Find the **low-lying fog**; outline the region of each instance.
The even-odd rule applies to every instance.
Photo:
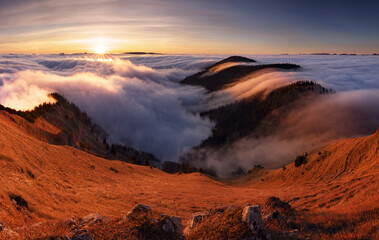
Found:
[[[209,95],[203,88],[179,85],[178,81],[228,56],[192,55],[108,55],[100,57],[89,54],[76,54],[74,55],[0,55],[0,104],[17,109],[30,109],[45,101],[50,101],[46,94],[53,92],[58,92],[87,112],[95,121],[110,133],[109,141],[134,147],[154,154],[162,160],[178,161],[180,155],[209,136],[214,125],[210,120],[199,118],[199,111],[220,106],[253,94],[258,90],[271,89],[299,80],[310,80],[315,81],[326,87],[335,89],[337,93],[295,111],[289,117],[279,133],[264,139],[256,140],[243,139],[230,147],[222,155],[214,152],[210,153],[206,166],[215,168],[220,174],[227,173],[223,170],[240,166],[247,170],[255,164],[261,164],[267,167],[279,167],[290,161],[298,154],[339,138],[363,135],[374,131],[379,123],[379,56],[315,56],[309,55],[245,56],[258,60],[255,64],[274,63],[294,63],[303,66],[300,70],[292,71],[268,72],[234,87]]]

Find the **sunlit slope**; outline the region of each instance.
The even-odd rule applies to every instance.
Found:
[[[300,183],[328,183],[337,180],[344,180],[348,181],[360,178],[378,176],[379,172],[379,129],[373,135],[348,139],[339,140],[332,144],[314,151],[307,156],[307,162],[297,167],[292,163],[282,168],[269,171],[267,175],[261,178],[270,183],[281,184],[286,185]],[[253,178],[252,183],[259,179]]]
[[[298,196],[294,195],[292,199],[298,204],[304,207],[315,208],[328,208],[333,206],[340,207],[347,203],[351,210],[365,206],[379,206],[378,202],[379,178],[379,129],[373,135],[341,140],[310,153],[307,158],[307,162],[297,167],[292,163],[282,168],[273,170],[267,170],[256,169],[238,181],[238,183],[256,188],[286,187],[290,186],[298,189]],[[309,193],[302,190],[309,187]]]
[[[0,192],[0,220],[10,226],[14,226],[52,219],[62,219],[74,216],[82,216],[91,212],[100,212],[105,215],[112,216],[120,216],[126,213],[137,203],[144,203],[152,206],[158,211],[187,218],[194,212],[211,207],[216,204],[229,204],[247,202],[259,200],[261,203],[267,196],[266,192],[252,192],[244,188],[233,188],[204,176],[197,174],[170,175],[155,168],[134,165],[118,161],[112,161],[97,157],[69,146],[63,146],[53,145],[39,140],[29,135],[19,123],[22,119],[15,115],[10,116],[7,112],[0,112],[0,181],[2,185]],[[28,207],[17,210],[17,206],[10,198],[10,194],[19,195],[28,202]]]
[[[32,124],[23,127],[23,118],[0,111],[0,181],[2,185],[0,192],[0,220],[10,227],[22,226],[42,221],[69,218],[75,216],[83,216],[91,212],[99,212],[106,216],[119,217],[125,214],[138,203],[150,205],[156,212],[174,215],[182,217],[185,223],[192,213],[205,210],[218,205],[259,204],[263,206],[268,197],[276,196],[288,202],[296,209],[311,214],[335,214],[332,218],[340,216],[339,214],[354,214],[357,218],[366,211],[375,211],[378,207],[378,180],[378,132],[371,136],[342,140],[309,154],[307,163],[296,168],[291,164],[282,169],[268,171],[257,169],[242,179],[232,182],[218,181],[197,173],[189,174],[169,174],[153,168],[100,158],[72,147],[55,145],[39,140],[30,134],[33,128],[48,123],[35,121],[36,126]],[[20,207],[11,200],[11,194],[20,196],[28,202],[27,207]]]

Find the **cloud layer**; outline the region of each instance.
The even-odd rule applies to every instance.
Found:
[[[184,106],[196,104],[203,98],[205,92],[202,88],[180,86],[177,82],[185,76],[198,70],[196,66],[196,60],[186,64],[186,61],[178,61],[175,66],[163,67],[155,69],[142,65],[133,64],[131,61],[118,58],[94,59],[90,56],[55,56],[3,56],[0,63],[1,76],[0,101],[4,105],[18,109],[29,109],[45,101],[49,101],[47,93],[57,91],[86,111],[97,123],[105,128],[110,134],[110,141],[123,144],[156,154],[159,158],[175,161],[182,152],[198,144],[209,135],[212,125],[209,121],[187,111]],[[204,61],[197,61],[200,65]]]
[[[95,121],[109,132],[111,142],[124,144],[153,153],[161,159],[175,161],[185,151],[198,144],[210,135],[213,124],[209,120],[199,117],[199,111],[218,107],[253,94],[261,90],[270,90],[298,80],[312,80],[337,90],[337,94],[298,109],[284,122],[279,131],[262,139],[254,140],[246,138],[237,142],[224,151],[208,152],[207,166],[213,167],[220,173],[239,167],[248,169],[255,164],[260,164],[270,167],[278,167],[288,162],[299,153],[342,137],[350,137],[368,133],[374,129],[379,122],[379,58],[375,56],[311,56],[307,55],[285,56],[249,56],[261,63],[277,63],[287,62],[299,64],[304,67],[299,71],[265,72],[257,76],[251,76],[242,83],[208,95],[204,89],[177,84],[181,80],[226,56],[192,55],[111,55],[100,58],[89,54],[75,54],[73,55],[0,55],[0,104],[18,109],[29,109],[45,101],[49,101],[47,93],[57,91],[86,111]]]

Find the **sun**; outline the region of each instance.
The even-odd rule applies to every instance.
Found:
[[[99,54],[105,54],[107,51],[106,47],[103,45],[96,45],[94,48],[94,53]]]
[[[108,49],[107,46],[106,42],[107,43],[106,39],[100,37],[98,38],[93,39],[93,45],[92,49],[95,54],[99,54],[103,55],[103,54],[107,53]]]

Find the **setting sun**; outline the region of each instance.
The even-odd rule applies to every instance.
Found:
[[[106,47],[103,45],[98,45],[94,47],[94,53],[99,54],[105,54],[106,52]]]
[[[107,43],[106,39],[100,37],[92,40],[93,44],[92,51],[97,54],[103,54],[107,53],[108,48],[107,47]]]

